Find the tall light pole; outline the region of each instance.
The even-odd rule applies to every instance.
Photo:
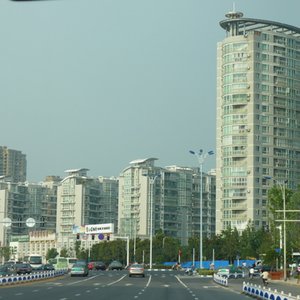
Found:
[[[281,190],[283,203],[283,273],[284,281],[288,280],[287,279],[287,272],[286,267],[287,263],[286,258],[287,251],[286,250],[286,186],[287,180],[285,180],[282,182],[279,181],[269,176],[266,176],[265,179],[270,179],[275,181],[279,186]]]
[[[161,176],[161,174],[143,174],[143,176],[145,176],[149,177],[150,183],[150,231],[149,235],[150,243],[149,256],[150,254],[149,263],[149,268],[152,269],[153,248],[153,211],[154,185],[157,178]]]
[[[199,251],[200,269],[204,268],[203,267],[203,164],[206,157],[214,154],[214,152],[213,151],[203,152],[203,149],[201,149],[197,152],[190,150],[189,152],[197,157],[198,162],[200,167],[200,183],[199,187],[200,193],[200,203],[199,207],[200,219],[200,226],[199,231],[200,229],[199,246]]]

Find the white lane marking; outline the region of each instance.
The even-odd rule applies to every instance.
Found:
[[[181,284],[186,288],[188,288],[188,286],[182,282],[178,276],[176,275],[175,277],[179,282]]]
[[[93,276],[91,277],[87,277],[86,279],[82,279],[71,283],[66,284],[69,285],[73,285],[79,283],[79,282],[88,281],[95,278],[96,277],[98,276]]]
[[[151,281],[152,275],[150,275],[149,278],[148,283],[147,281],[146,287],[148,287],[149,286]]]
[[[128,275],[123,275],[122,277],[115,281],[108,284],[106,285],[109,286],[110,286],[120,281],[126,277]]]

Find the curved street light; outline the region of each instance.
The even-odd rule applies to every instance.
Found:
[[[150,242],[150,247],[149,251],[150,253],[149,264],[149,268],[152,269],[153,248],[153,205],[154,185],[157,178],[161,177],[161,174],[153,174],[149,173],[151,174],[141,174],[144,176],[149,177],[150,183],[150,238],[149,236]]]
[[[200,269],[204,268],[203,267],[203,218],[203,207],[202,209],[203,203],[203,176],[202,172],[203,168],[203,164],[206,158],[206,157],[210,156],[214,154],[215,153],[211,150],[207,152],[203,152],[203,149],[201,149],[197,152],[196,152],[192,150],[189,151],[189,153],[196,156],[200,167],[200,204],[199,208],[200,212],[200,228],[199,249],[199,253]]]

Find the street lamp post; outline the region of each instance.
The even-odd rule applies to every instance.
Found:
[[[205,153],[204,154],[203,149],[201,149],[197,152],[190,150],[189,152],[197,157],[198,162],[200,167],[200,203],[199,207],[200,217],[200,226],[199,231],[200,229],[199,248],[199,253],[200,269],[204,268],[203,267],[203,219],[203,171],[202,173],[203,168],[203,164],[206,157],[214,154],[214,152],[213,151],[209,151]]]
[[[149,262],[149,268],[152,269],[153,248],[153,209],[154,191],[154,185],[157,178],[161,176],[160,174],[143,174],[143,176],[145,176],[149,177],[150,183],[150,231],[149,236],[150,242],[149,257],[150,255]]]
[[[286,268],[287,264],[286,253],[287,252],[286,247],[286,190],[285,186],[287,182],[287,180],[286,179],[283,183],[271,177],[267,176],[266,175],[265,179],[272,179],[278,184],[280,188],[282,193],[283,207],[283,273],[284,281],[288,280],[287,279],[287,272]]]

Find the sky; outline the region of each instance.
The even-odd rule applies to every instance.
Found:
[[[199,166],[196,157],[190,154],[189,150],[216,151],[216,53],[217,43],[225,38],[225,31],[218,25],[232,9],[243,12],[245,17],[276,21],[300,27],[300,0],[238,0],[234,1],[220,0],[59,0],[24,2],[15,2],[8,0],[0,0],[0,145],[20,151],[27,156],[27,180],[33,182],[39,182],[49,175],[65,176],[65,169],[88,168],[90,176],[118,176],[133,160],[152,157],[157,158],[156,165],[162,167],[173,165],[189,167]],[[207,171],[215,167],[216,156],[210,156],[204,161],[203,170]]]

